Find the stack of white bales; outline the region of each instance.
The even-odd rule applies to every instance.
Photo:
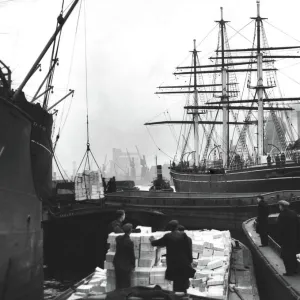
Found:
[[[87,283],[88,284],[83,284],[77,287],[76,290],[76,295],[79,296],[83,296],[90,293],[105,293],[106,291],[106,283],[107,277],[106,270],[96,267],[95,272],[92,277]]]
[[[188,293],[201,295],[202,296],[223,299],[225,298],[228,285],[228,272],[230,265],[231,243],[230,231],[205,230],[207,231],[198,231],[186,232],[192,238],[193,246],[193,255],[197,264],[197,270],[194,279],[191,279],[191,287],[188,291]]]
[[[228,279],[228,272],[230,260],[231,248],[231,239],[229,231],[207,230],[203,231],[185,231],[192,240],[194,261],[197,265],[195,276],[191,281],[191,288],[187,291],[192,294],[198,294],[203,296],[223,299],[227,289]],[[164,248],[153,247],[150,242],[149,237],[153,236],[158,239],[168,232],[157,232],[151,233],[149,228],[144,229],[141,227],[141,233],[132,233],[130,237],[134,244],[136,263],[136,267],[132,275],[132,286],[139,286],[160,285],[162,288],[170,290],[172,286],[170,281],[165,280],[166,260],[164,256],[166,249]],[[106,292],[111,291],[115,289],[115,279],[114,268],[112,263],[116,248],[116,238],[119,234],[111,233],[108,238],[110,248],[106,256],[105,267],[107,270],[107,281]]]

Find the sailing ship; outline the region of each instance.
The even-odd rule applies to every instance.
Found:
[[[289,114],[292,109],[289,105],[292,101],[299,101],[300,97],[276,97],[278,85],[275,64],[275,59],[300,58],[300,55],[288,55],[278,54],[278,50],[299,50],[300,46],[283,46],[269,47],[264,26],[264,19],[260,14],[260,2],[257,0],[257,16],[253,18],[255,25],[255,34],[251,48],[230,49],[227,31],[227,22],[223,18],[223,11],[221,7],[221,20],[217,21],[219,25],[218,45],[215,56],[209,58],[216,63],[206,65],[200,64],[195,40],[192,55],[192,65],[177,67],[176,76],[189,76],[188,84],[172,86],[160,86],[157,94],[183,94],[188,96],[185,108],[185,120],[175,121],[170,120],[158,122],[149,122],[144,125],[170,124],[180,124],[184,126],[181,132],[187,132],[183,139],[178,141],[178,146],[182,141],[182,153],[178,159],[174,161],[170,167],[170,173],[177,192],[232,193],[264,193],[287,190],[296,190],[300,183],[300,153],[295,149],[296,141]],[[239,90],[237,74],[245,73],[246,82],[250,97],[245,98]],[[187,152],[187,148],[192,131],[194,135],[194,151]],[[271,131],[277,134],[277,142],[271,143],[267,132]],[[208,85],[205,80],[207,75],[211,75],[212,79]],[[217,129],[218,125],[222,125],[222,130]],[[242,118],[240,112],[244,112]],[[194,156],[192,160],[187,159]]]
[[[7,65],[0,61],[0,103],[1,109],[0,134],[1,138],[0,151],[1,166],[0,171],[0,187],[1,199],[0,206],[1,216],[0,227],[1,231],[0,238],[1,242],[0,253],[0,298],[8,300],[21,299],[43,299],[43,236],[41,224],[42,208],[42,202],[48,200],[51,195],[52,183],[51,179],[52,173],[52,163],[53,151],[51,137],[53,121],[52,110],[58,103],[62,101],[65,97],[50,107],[48,103],[55,66],[57,65],[57,49],[59,43],[54,43],[65,23],[79,1],[74,1],[65,14],[61,13],[58,18],[56,30],[27,75],[16,91],[12,89],[11,71]],[[23,89],[28,81],[39,68],[42,59],[48,50],[54,44],[50,69],[31,102],[26,99]],[[33,102],[44,95],[43,106]],[[40,92],[42,88],[46,88],[44,92]]]

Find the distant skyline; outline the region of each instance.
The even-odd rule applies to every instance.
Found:
[[[147,129],[143,124],[151,120],[181,120],[185,97],[158,96],[154,94],[160,84],[173,84],[177,82],[172,74],[177,66],[189,64],[194,39],[196,38],[201,62],[208,62],[203,58],[215,50],[218,32],[215,21],[220,19],[220,7],[224,7],[224,19],[229,21],[228,32],[234,47],[250,47],[254,30],[253,23],[241,32],[243,36],[236,33],[256,16],[256,0],[217,0],[211,1],[183,0],[112,0],[108,1],[86,0],[79,4],[67,22],[62,34],[59,61],[54,80],[54,91],[49,104],[54,103],[72,89],[76,90],[74,96],[58,106],[59,113],[55,120],[54,139],[60,129],[60,138],[56,150],[56,155],[68,174],[73,174],[73,161],[79,164],[86,150],[86,106],[88,102],[90,138],[91,148],[100,167],[104,163],[105,155],[112,159],[112,148],[134,151],[136,145],[152,166],[156,154],[160,164],[167,162],[175,155],[177,144],[175,137],[179,135],[180,126],[155,126]],[[54,31],[57,17],[61,8],[62,0],[16,0],[12,1],[0,1],[0,59],[12,69],[13,88],[17,88]],[[261,16],[268,18],[265,29],[268,35],[270,46],[291,45],[300,45],[300,20],[299,16],[300,4],[297,0],[278,1],[261,0]],[[279,74],[284,84],[281,88],[283,95],[300,96],[300,75],[298,61],[293,60],[286,64]],[[36,73],[23,89],[29,101],[32,97],[47,71],[49,63],[49,54],[42,60],[42,71]],[[67,0],[64,9],[73,1]],[[87,64],[85,64],[85,48],[87,55]]]

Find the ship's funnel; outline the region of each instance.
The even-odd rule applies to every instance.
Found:
[[[162,180],[162,166],[161,165],[157,165],[157,178],[158,180]]]

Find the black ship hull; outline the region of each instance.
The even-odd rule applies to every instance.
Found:
[[[103,264],[107,250],[108,224],[115,219],[115,213],[118,207],[105,207],[101,205],[77,203],[70,209],[66,209],[66,211],[49,216],[48,220],[43,220],[44,240],[44,262],[50,271],[61,272],[62,278],[64,270],[79,270],[88,272],[92,272],[96,266],[103,267]],[[146,208],[128,208],[126,211],[126,218],[123,223],[131,222],[135,227],[136,225],[150,226],[155,230],[161,230],[165,228],[167,220],[164,214],[150,210]]]
[[[135,209],[150,208],[153,210],[162,212],[167,216],[168,220],[177,219],[181,224],[190,229],[203,228],[210,228],[242,231],[241,223],[248,219],[257,216],[257,194],[235,193],[206,193],[152,192],[139,191],[135,192],[119,192],[106,195],[106,205],[123,207],[125,210],[135,208]],[[277,202],[281,199],[289,200],[293,209],[300,212],[300,190],[294,190],[292,191],[285,191],[266,193],[263,194],[270,207],[271,213],[278,213],[278,206]]]
[[[265,193],[284,190],[296,190],[300,185],[300,165],[295,163],[289,163],[282,167],[270,166],[265,165],[244,169],[232,171],[229,171],[223,174],[217,174],[197,173],[176,171],[172,169],[170,173],[174,183],[177,192],[220,193]]]
[[[31,156],[31,139],[32,121],[29,116],[17,107],[0,97],[0,134],[1,138],[0,145],[0,160],[1,164],[0,173],[0,210],[1,214],[0,223],[0,298],[8,300],[21,299],[42,299],[43,295],[43,266],[41,216],[41,202],[37,196],[32,175]]]

